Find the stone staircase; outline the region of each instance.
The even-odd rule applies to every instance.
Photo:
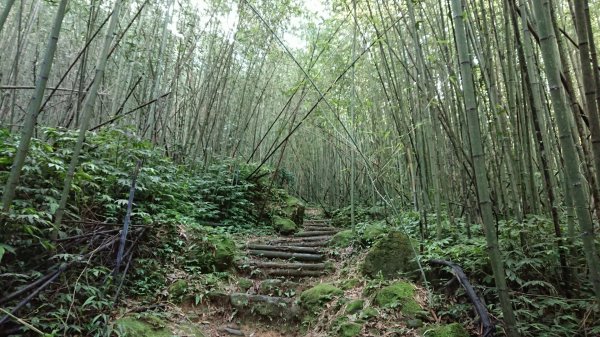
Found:
[[[330,226],[328,220],[314,220],[306,219],[301,231],[293,235],[259,240],[255,242],[248,242],[245,247],[247,259],[239,263],[240,270],[253,281],[253,286],[244,292],[237,292],[229,294],[229,303],[241,313],[248,313],[269,319],[280,318],[291,320],[298,318],[299,309],[294,300],[293,295],[299,293],[300,288],[312,283],[310,279],[322,277],[335,271],[333,263],[329,262],[324,248],[339,229]]]
[[[306,220],[303,225],[303,230],[293,236],[281,237],[264,242],[255,242],[247,244],[246,249],[247,256],[252,258],[244,263],[250,267],[252,277],[265,278],[278,277],[299,278],[322,276],[332,271],[333,264],[327,262],[327,257],[323,249],[338,230],[328,224],[327,220]]]

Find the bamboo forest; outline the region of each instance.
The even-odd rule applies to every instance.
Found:
[[[411,337],[512,337],[600,337],[600,95],[600,1],[583,0],[0,0],[0,336],[89,337],[302,337],[406,336]]]

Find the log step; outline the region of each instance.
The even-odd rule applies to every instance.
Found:
[[[292,259],[300,261],[322,261],[324,258],[324,256],[320,254],[314,254],[296,253],[284,252],[261,250],[248,250],[248,255],[258,256],[268,258]]]
[[[326,247],[328,244],[328,240],[321,240],[323,241],[319,241],[303,242],[304,241],[288,242],[285,244],[288,246],[307,247]]]
[[[259,268],[274,269],[280,269],[303,270],[324,270],[333,265],[325,263],[296,263],[274,262],[258,261],[254,260],[250,260],[243,263],[249,265]]]
[[[308,231],[306,232],[301,232],[294,235],[294,237],[316,237],[330,235],[334,235],[338,232],[336,231]]]
[[[305,270],[283,269],[271,269],[262,271],[265,275],[272,276],[278,276],[299,277],[317,277],[326,274],[326,270]]]
[[[304,228],[304,231],[309,232],[322,231],[326,231],[337,232],[340,230],[336,228],[328,226],[309,226]]]
[[[313,247],[299,247],[295,246],[275,245],[253,244],[248,244],[245,248],[252,250],[280,251],[300,253],[319,254],[323,252],[321,250]]]

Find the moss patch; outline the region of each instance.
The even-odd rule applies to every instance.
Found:
[[[252,288],[253,284],[252,280],[245,278],[241,278],[237,280],[237,285],[240,290],[245,291],[243,292],[250,290],[248,289]]]
[[[376,223],[371,223],[365,226],[362,232],[361,237],[361,242],[367,245],[371,245],[373,243],[387,232],[387,228],[385,224],[381,222],[374,222]]]
[[[412,316],[421,311],[420,305],[414,300],[415,288],[412,284],[405,282],[399,281],[381,289],[376,292],[374,302],[377,306],[388,308],[400,308],[403,314]]]
[[[204,237],[201,242],[197,244],[200,247],[196,248],[195,260],[194,264],[200,266],[203,272],[224,271],[232,267],[237,253],[237,249],[234,240],[227,236],[218,234],[212,234]]]
[[[305,205],[298,199],[292,196],[288,196],[285,201],[284,211],[287,217],[291,219],[295,224],[299,226],[303,224],[304,215],[305,211]]]
[[[457,323],[452,323],[452,324],[432,326],[429,326],[421,330],[424,337],[469,337],[469,334],[465,328],[461,324]]]
[[[389,279],[397,277],[399,273],[413,272],[416,268],[414,261],[414,253],[411,247],[409,238],[405,235],[397,231],[392,231],[387,236],[378,240],[368,253],[361,267],[362,273],[367,276],[373,277],[380,273],[384,278]]]
[[[288,235],[292,234],[296,232],[298,228],[296,224],[292,220],[278,216],[274,216],[273,219],[273,227],[280,233],[284,235]]]
[[[125,317],[115,321],[115,329],[125,335],[123,336],[140,337],[171,337],[172,335],[171,331],[167,329],[165,324],[157,318],[151,320],[147,318],[143,319],[137,319],[133,317]],[[156,323],[161,322],[161,325]]]
[[[338,329],[337,334],[339,337],[352,337],[359,336],[361,332],[362,328],[362,325],[358,323],[354,322],[348,322],[340,325]]]
[[[369,307],[362,310],[359,315],[359,318],[363,319],[368,320],[372,318],[377,317],[379,316],[379,312],[377,309],[370,307]]]
[[[348,303],[346,307],[346,313],[349,314],[353,314],[361,310],[364,306],[364,300],[360,299],[356,300],[354,300]]]
[[[354,234],[352,230],[345,230],[337,233],[332,237],[329,243],[329,245],[335,247],[344,248],[349,247],[352,243],[354,236]]]
[[[184,279],[179,279],[170,285],[168,289],[169,295],[173,298],[180,298],[184,296],[187,293],[188,285],[187,281],[183,280]]]
[[[330,284],[326,283],[322,283],[304,291],[300,296],[300,303],[301,307],[312,313],[318,312],[318,308],[319,309],[326,303],[332,300],[336,296],[341,296],[344,292],[340,289]]]

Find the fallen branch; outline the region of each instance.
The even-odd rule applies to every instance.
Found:
[[[460,266],[450,261],[433,259],[428,261],[430,265],[443,265],[451,268],[454,275],[465,290],[466,293],[473,305],[476,312],[479,316],[483,330],[481,336],[484,337],[494,337],[495,328],[491,321],[488,311],[482,301],[476,293],[463,270]]]

